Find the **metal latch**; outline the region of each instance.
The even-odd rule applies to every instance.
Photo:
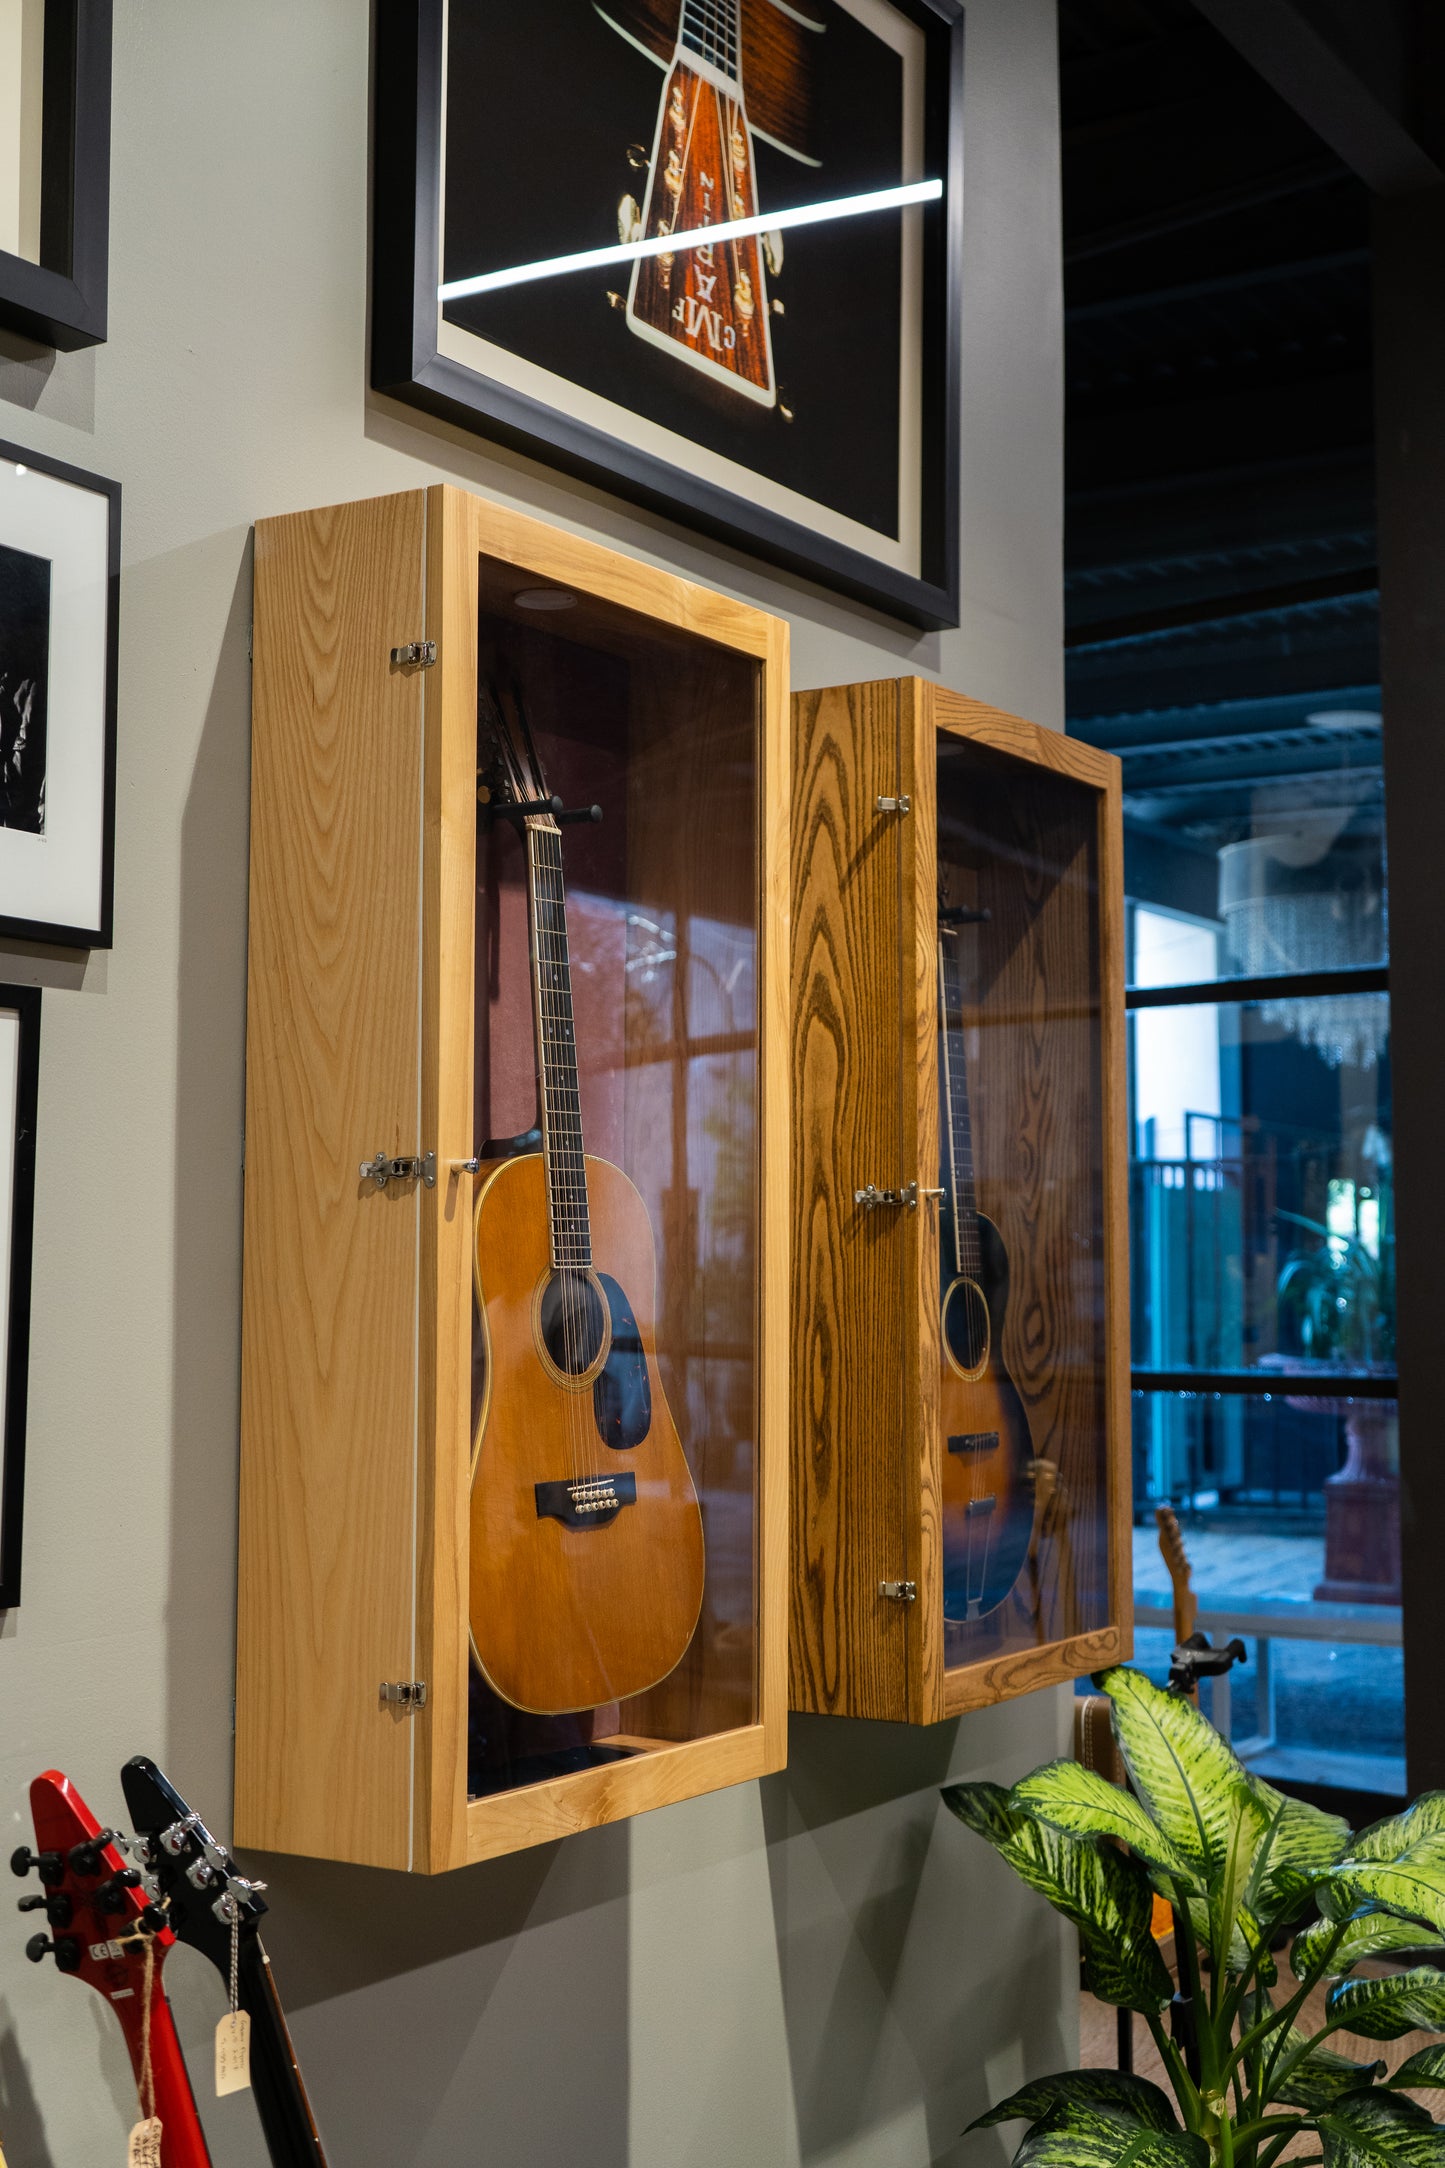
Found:
[[[396,1706],[415,1711],[426,1708],[428,1691],[426,1681],[398,1681],[394,1682],[382,1682],[380,1689],[381,1702],[385,1705]]]
[[[906,1605],[916,1601],[918,1592],[916,1582],[912,1580],[885,1581],[878,1584],[880,1597]]]
[[[918,1185],[915,1180],[895,1190],[890,1189],[880,1190],[873,1183],[854,1191],[854,1204],[866,1211],[871,1211],[887,1206],[910,1210],[916,1210],[919,1200]]]
[[[875,800],[875,809],[881,813],[894,813],[906,816],[911,810],[911,800],[908,795],[892,796],[878,795]]]
[[[395,647],[390,652],[392,666],[401,668],[414,667],[428,668],[435,664],[437,657],[437,646],[435,640],[422,640]]]
[[[433,1150],[417,1157],[390,1157],[379,1149],[372,1160],[360,1162],[359,1179],[374,1181],[379,1189],[384,1189],[390,1179],[409,1180],[420,1179],[427,1188],[434,1188],[436,1184],[436,1155]]]

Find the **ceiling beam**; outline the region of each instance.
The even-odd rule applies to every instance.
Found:
[[[1379,195],[1396,196],[1438,184],[1445,175],[1445,112],[1422,64],[1430,14],[1439,0],[1195,0],[1195,5],[1331,148]],[[1434,109],[1422,104],[1423,96],[1434,100]]]

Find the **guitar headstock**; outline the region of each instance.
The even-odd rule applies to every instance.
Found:
[[[521,700],[515,689],[508,691],[478,675],[478,770],[479,798],[492,807],[536,806],[539,811],[551,806],[551,796]]]
[[[44,1915],[48,1930],[33,1934],[26,1946],[26,1955],[36,1964],[53,1954],[60,1971],[82,1978],[113,2003],[122,2004],[137,1996],[147,1971],[174,1939],[140,1869],[128,1864],[118,1847],[118,1832],[101,1826],[67,1776],[51,1769],[36,1778],[29,1789],[37,1848],[21,1846],[11,1855],[11,1871],[22,1879],[38,1872],[40,1890],[19,1900],[20,1911]]]
[[[234,1860],[149,1757],[135,1757],[124,1765],[121,1776],[127,1807],[148,1876],[166,1907],[165,1920],[175,1939],[199,1951],[224,1973],[229,1967],[233,1926],[250,1933],[267,1909],[261,1894],[264,1885],[244,1878]]]

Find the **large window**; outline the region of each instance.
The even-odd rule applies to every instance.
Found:
[[[1307,772],[1200,793],[1212,779],[1181,758],[1167,810],[1186,815],[1175,832],[1131,790],[1129,938],[1133,1438],[1138,1511],[1136,1610],[1140,1660],[1162,1675],[1171,1643],[1168,1577],[1153,1540],[1153,1506],[1167,1501],[1181,1514],[1205,1626],[1243,1636],[1249,1654],[1217,1708],[1242,1754],[1263,1773],[1308,1787],[1391,1795],[1405,1788],[1395,1372],[1395,1256],[1384,857],[1377,780],[1357,758],[1325,765],[1327,739]],[[1357,748],[1373,718],[1351,713],[1347,730]]]

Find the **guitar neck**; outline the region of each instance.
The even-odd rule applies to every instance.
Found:
[[[741,45],[740,0],[683,0],[678,37],[679,53],[702,60],[741,92]]]
[[[554,1270],[588,1270],[593,1262],[577,1067],[565,895],[559,831],[549,815],[526,821],[535,1027],[552,1262]]]
[[[949,1189],[952,1212],[957,1273],[962,1277],[977,1280],[981,1270],[981,1254],[958,965],[951,935],[944,931],[938,942],[940,1024],[944,1110],[947,1128]]]
[[[251,2081],[258,2114],[273,2168],[328,2168],[269,1964],[258,1935],[244,1936],[239,1955],[237,1984],[238,2002],[251,2018]]]
[[[170,2004],[161,1982],[161,1966],[157,1960],[152,1971],[147,2023],[144,1968],[137,1962],[132,1969],[135,1983],[122,2002],[112,1999],[111,2006],[120,2020],[132,2064],[141,2116],[151,2111],[162,2124],[161,2168],[212,2168],[189,2077],[175,2030]]]

